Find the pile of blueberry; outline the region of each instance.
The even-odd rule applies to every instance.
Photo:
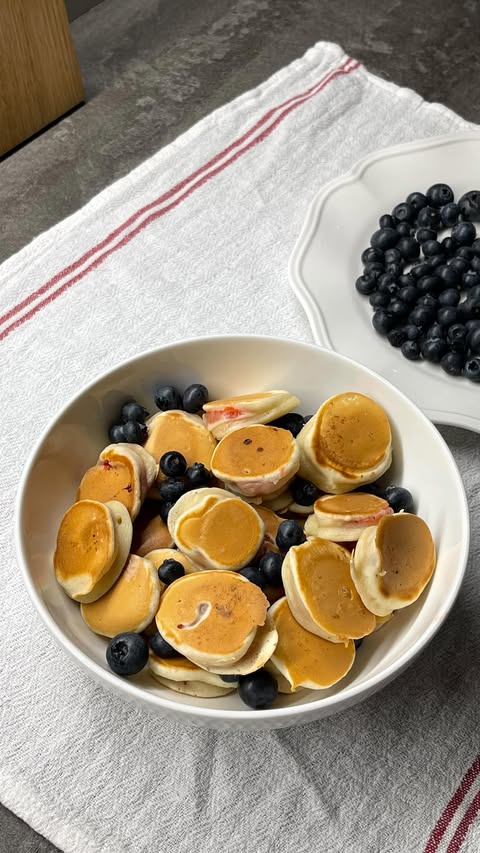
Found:
[[[362,253],[363,273],[354,284],[358,292],[367,296],[374,310],[372,324],[379,334],[386,336],[392,346],[400,348],[403,355],[410,360],[422,359],[439,364],[450,376],[462,375],[475,382],[480,382],[480,242],[474,223],[480,221],[480,190],[467,191],[456,204],[452,190],[447,184],[432,185],[425,194],[414,191],[389,214],[381,215],[378,228],[371,237],[370,246]]]
[[[154,392],[155,404],[160,411],[179,410],[194,414],[199,413],[204,405],[208,400],[208,390],[203,384],[195,383],[186,388],[182,395],[173,385],[159,385]],[[120,421],[111,426],[109,433],[109,437],[112,443],[126,442],[143,444],[147,437],[147,429],[145,421],[149,414],[137,401],[129,401],[122,406],[120,413]]]

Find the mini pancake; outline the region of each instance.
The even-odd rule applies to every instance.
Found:
[[[228,433],[218,444],[212,457],[211,467],[214,475],[239,494],[249,496],[264,496],[283,490],[294,476],[300,464],[298,447],[290,431],[271,426],[257,424],[250,426],[240,426]]]
[[[133,530],[132,552],[140,556],[145,556],[150,551],[165,548],[171,548],[174,543],[167,526],[158,513],[158,506],[148,500],[143,506],[135,522]]]
[[[123,443],[121,442],[115,445],[111,445],[104,450],[100,456],[100,460],[104,458],[104,454],[109,451],[111,447],[116,447],[122,449],[128,449],[135,453],[141,463],[142,479],[142,501],[144,500],[150,488],[158,477],[159,467],[158,463],[153,457],[142,445],[130,443]]]
[[[169,658],[161,658],[150,652],[147,666],[154,676],[159,676],[172,681],[181,682],[199,682],[223,688],[224,689],[229,687],[228,683],[222,680],[220,676],[199,667],[186,658],[181,656]],[[229,689],[233,689],[238,685],[232,682]]]
[[[172,559],[178,561],[185,568],[185,574],[189,574],[199,570],[186,555],[177,549],[169,548],[165,548],[161,549],[156,549],[149,552],[144,556],[153,563],[157,572],[159,567],[167,560]]]
[[[264,525],[254,508],[241,499],[221,489],[205,488],[190,491],[181,496],[171,509],[168,518],[168,527],[177,547],[185,553],[198,566],[209,569],[239,569],[247,565],[256,554],[263,540],[264,532]]]
[[[163,686],[168,688],[176,692],[198,698],[211,698],[222,697],[236,691],[236,685],[228,687],[226,683],[224,688],[196,681],[188,681],[184,682],[167,679],[152,673],[153,677]]]
[[[265,624],[257,629],[255,637],[246,654],[236,663],[230,665],[227,674],[224,667],[208,667],[209,673],[218,673],[219,676],[223,674],[234,675],[245,675],[256,671],[264,666],[266,662],[270,659],[274,651],[278,641],[278,635],[276,629],[268,612],[267,611]]]
[[[359,539],[351,560],[351,574],[357,590],[366,607],[378,616],[383,616],[407,606],[417,600],[428,583],[434,571],[436,558],[434,541],[427,525],[422,519],[415,515],[407,513],[400,513],[384,517],[376,527],[367,528]]]
[[[150,561],[131,553],[117,581],[102,597],[91,603],[81,604],[81,613],[86,623],[95,633],[108,637],[113,637],[117,634],[126,631],[141,632],[150,624],[158,609],[161,591],[164,585],[159,581],[157,571]]]
[[[315,483],[318,488],[329,494],[340,494],[351,491],[357,487],[375,480],[388,469],[391,463],[392,451],[391,431],[387,416],[382,407],[371,398],[355,392],[346,392],[329,398],[304,426],[297,437],[300,453],[300,476]]]
[[[283,513],[288,511],[293,499],[291,492],[287,488],[279,493],[278,495],[270,495],[265,497],[262,501],[262,506],[276,513]]]
[[[57,580],[70,597],[77,601],[86,602],[94,601],[107,592],[117,579],[128,557],[132,535],[132,524],[127,509],[119,502],[114,501],[105,503],[91,500],[83,500],[74,504],[65,514],[60,524],[54,557],[54,567]]]
[[[328,688],[339,681],[348,673],[355,659],[355,647],[353,641],[349,641],[347,645],[332,643],[310,632],[300,625],[294,617],[286,598],[282,598],[270,608],[270,614],[278,632],[278,644],[272,656],[272,662],[295,691],[296,687],[304,687],[315,690]]]
[[[178,410],[171,410],[156,414],[147,421],[148,437],[144,447],[154,458],[158,462],[164,453],[174,450],[183,454],[189,466],[195,462],[200,462],[210,469],[211,458],[216,445],[216,441],[204,424],[201,417]],[[165,478],[160,471],[159,478]]]
[[[288,603],[296,620],[307,630],[331,642],[348,644],[348,640],[364,637],[374,630],[376,623],[375,616],[365,606],[355,587],[350,574],[350,553],[337,544],[320,538],[311,538],[301,545],[290,548],[284,559],[282,567],[282,578]]]
[[[386,500],[371,494],[359,492],[340,495],[326,495],[318,498],[314,505],[314,513],[307,519],[304,530],[307,536],[314,536],[340,542],[356,541],[367,527],[374,526],[386,515],[394,513]]]
[[[170,584],[161,597],[156,619],[158,629],[164,638],[180,653],[201,667],[227,667],[223,672],[229,672],[228,666],[236,663],[245,655],[255,639],[258,627],[265,624],[268,602],[261,589],[235,572],[225,571],[204,571],[184,576]]]
[[[142,465],[137,454],[130,450],[128,446],[117,450],[117,445],[110,445],[102,454],[96,465],[88,469],[81,480],[77,493],[77,501],[88,499],[105,502],[113,500],[120,501],[127,509],[132,520],[138,516],[142,501]],[[108,450],[107,456],[102,455]]]
[[[209,402],[203,406],[205,423],[217,440],[222,439],[230,431],[240,425],[266,424],[294,410],[299,402],[298,398],[283,390],[275,390],[248,394]]]

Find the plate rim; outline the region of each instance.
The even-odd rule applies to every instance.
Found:
[[[429,137],[378,149],[357,160],[350,169],[325,184],[314,196],[309,205],[299,234],[294,245],[288,264],[288,273],[291,288],[305,311],[314,339],[316,343],[342,355],[346,355],[333,345],[323,311],[313,295],[301,273],[301,264],[317,229],[324,205],[333,193],[340,188],[360,180],[368,167],[381,160],[431,148],[439,148],[459,142],[477,142],[480,146],[480,130],[470,130],[433,137]],[[412,400],[427,416],[433,423],[464,428],[480,434],[480,418],[466,413],[428,407],[424,407]],[[395,384],[392,379],[376,371],[389,382]],[[358,359],[363,366],[371,368]]]

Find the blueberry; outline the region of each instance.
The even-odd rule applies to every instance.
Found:
[[[183,393],[182,400],[184,410],[189,413],[196,413],[201,410],[204,404],[208,402],[208,396],[209,396],[207,388],[204,385],[196,383],[198,384],[193,384],[187,387]]]
[[[380,229],[389,228],[395,228],[395,221],[392,215],[388,214],[385,214],[379,217],[379,223]]]
[[[392,317],[394,321],[400,320],[404,319],[407,315],[409,311],[409,307],[402,301],[398,299],[393,299],[388,308],[388,312]]]
[[[237,675],[223,674],[220,676],[223,681],[227,683],[234,683],[238,682],[239,678],[239,676]]]
[[[298,435],[304,424],[303,416],[296,412],[292,412],[271,422],[269,425],[290,431],[295,438]]]
[[[419,257],[420,252],[420,248],[419,244],[414,237],[408,236],[404,236],[398,241],[397,248],[405,260],[412,261]]]
[[[364,638],[363,637],[361,638],[354,639],[354,641],[355,649],[358,650],[361,646],[363,642]]]
[[[282,586],[282,570],[283,558],[281,554],[272,552],[268,552],[260,558],[259,567],[265,579],[266,583],[272,586]]]
[[[174,503],[186,492],[186,485],[182,479],[173,477],[171,477],[166,480],[160,482],[159,491],[161,498],[166,502]]]
[[[385,335],[389,332],[394,323],[392,315],[385,310],[380,308],[375,311],[372,318],[372,324],[377,332],[380,334]]]
[[[404,327],[397,327],[399,328],[394,328],[388,332],[387,337],[388,340],[391,345],[397,348],[402,346],[402,345],[407,339],[407,334]]]
[[[469,319],[465,324],[465,326],[470,337],[472,335],[473,331],[474,331],[479,328],[480,328],[480,319]]]
[[[186,471],[187,465],[186,459],[180,452],[172,450],[165,453],[161,456],[159,464],[160,469],[165,476],[170,477],[180,477],[184,475]]]
[[[123,432],[125,436],[125,441],[129,443],[134,443],[141,444],[146,441],[148,434],[148,430],[145,424],[137,421],[127,421],[123,427]]]
[[[168,385],[157,386],[154,392],[154,398],[157,408],[162,411],[178,409],[182,409],[182,402],[181,397],[178,391],[174,386]]]
[[[471,260],[470,264],[471,270],[478,273],[480,272],[480,256],[476,256]],[[458,259],[459,258],[455,259],[459,261],[464,259]]]
[[[409,321],[415,325],[420,327],[427,328],[433,321],[435,316],[434,307],[427,305],[420,305],[413,309],[409,317]]]
[[[293,498],[294,502],[302,506],[311,506],[316,501],[320,494],[319,490],[315,485],[315,484],[303,478],[297,477],[289,487]]]
[[[138,403],[133,401],[124,404],[121,410],[121,417],[123,422],[132,421],[143,423],[145,422],[145,418],[148,417],[148,413],[146,409]]]
[[[480,222],[480,190],[471,190],[460,197],[458,204],[461,214],[464,220],[471,222]]]
[[[463,354],[450,351],[445,354],[441,360],[440,365],[448,375],[456,376],[460,375],[463,371],[465,363],[465,358]]]
[[[439,308],[437,315],[437,319],[440,325],[447,326],[453,325],[459,321],[459,317],[457,308],[450,306]]]
[[[465,377],[475,382],[480,382],[480,356],[475,356],[467,359],[464,369],[464,373]]]
[[[480,355],[480,327],[475,327],[471,332],[467,330],[469,346],[473,353]]]
[[[405,222],[399,222],[396,226],[396,230],[399,236],[403,238],[407,238],[413,236],[415,232],[413,228],[410,225],[410,224],[404,221]]]
[[[414,303],[418,297],[419,294],[417,289],[414,285],[410,284],[405,286],[400,289],[397,295],[399,300],[403,302],[408,305],[410,305]]]
[[[460,295],[459,291],[455,288],[448,288],[438,295],[438,301],[441,307],[455,307],[458,303],[460,299]]]
[[[478,319],[480,318],[480,298],[467,297],[467,299],[460,303],[458,307],[459,319],[465,323],[469,320]]]
[[[378,282],[378,291],[382,293],[386,293],[393,298],[399,291],[399,287],[396,278],[390,274],[386,274],[381,276]]]
[[[436,255],[442,254],[442,247],[440,243],[436,240],[428,240],[423,243],[422,248],[423,253],[425,257],[428,257]]]
[[[435,322],[427,329],[425,337],[428,340],[439,338],[445,338],[445,329],[446,328]]]
[[[139,634],[132,632],[123,632],[115,636],[109,641],[106,652],[106,660],[111,670],[118,675],[125,676],[136,674],[142,670],[146,664],[148,659],[148,646],[144,638]]]
[[[445,340],[441,338],[435,338],[431,339],[429,338],[424,341],[421,347],[421,351],[424,359],[433,363],[438,363],[448,350],[448,346]]]
[[[308,423],[308,421],[312,419],[313,415],[314,414],[311,414],[304,416],[304,424]]]
[[[431,274],[432,268],[430,264],[425,262],[421,262],[416,264],[410,269],[410,273],[416,281],[417,280],[424,276]]]
[[[463,324],[457,323],[450,326],[447,331],[447,342],[450,346],[450,349],[455,352],[465,353],[467,349],[467,341],[468,333],[466,328]]]
[[[255,709],[262,709],[272,705],[278,694],[278,685],[273,675],[264,669],[261,669],[248,675],[240,676],[239,683],[239,695],[243,702],[248,706]]]
[[[158,577],[163,584],[169,585],[185,575],[185,568],[180,561],[173,559],[167,559],[158,567]]]
[[[452,257],[455,253],[458,247],[458,243],[449,235],[441,240],[442,250],[447,257]]]
[[[474,287],[480,285],[480,273],[474,271],[470,271],[463,274],[462,280],[464,290],[469,290]]]
[[[400,252],[399,252],[397,248],[388,249],[385,253],[384,259],[385,261],[385,265],[389,264],[400,263],[402,262],[402,256]]]
[[[384,498],[384,491],[382,486],[377,482],[371,482],[373,483],[364,484],[354,490],[356,492],[363,492],[374,495],[378,497]]]
[[[472,288],[471,289],[468,294],[468,298],[476,299],[480,298],[480,285],[477,285]]]
[[[416,341],[420,339],[422,333],[420,328],[413,324],[407,324],[404,329],[406,336],[406,341]]]
[[[299,545],[306,541],[306,537],[302,528],[296,521],[289,519],[280,523],[277,532],[275,541],[277,546],[281,552],[287,552],[290,547]]]
[[[365,264],[363,272],[364,276],[369,279],[373,278],[373,279],[377,280],[379,276],[385,272],[385,266],[377,261],[372,261]]]
[[[371,238],[371,246],[376,249],[380,249],[384,251],[395,246],[399,239],[399,234],[394,228],[382,228],[376,231],[375,231]]]
[[[476,255],[470,246],[461,245],[456,251],[456,256],[464,258],[470,262],[473,258]]]
[[[407,196],[406,200],[414,209],[417,213],[428,204],[427,198],[423,193],[419,192],[413,192]]]
[[[436,313],[438,309],[438,301],[436,297],[431,294],[423,294],[418,298],[417,303],[417,307],[423,306],[427,306],[434,309]]]
[[[125,436],[124,429],[124,424],[115,424],[110,427],[109,432],[109,438],[112,443],[126,442],[127,440]]]
[[[412,223],[415,219],[416,215],[416,211],[414,207],[407,202],[401,202],[395,206],[392,212],[393,217],[399,222],[407,222]]]
[[[453,257],[447,262],[447,266],[456,271],[460,277],[470,269],[470,262],[464,258],[460,257]]]
[[[369,302],[372,307],[377,308],[385,308],[390,302],[390,294],[376,291],[369,296]]]
[[[395,513],[402,511],[410,513],[414,513],[414,503],[412,495],[409,490],[397,485],[389,485],[384,491],[384,496],[387,501]]]
[[[405,357],[410,360],[418,360],[421,356],[418,341],[408,339],[401,347],[401,351],[404,356]]]
[[[362,252],[361,259],[362,263],[366,264],[373,261],[377,261],[382,262],[384,257],[383,251],[369,247]]]
[[[417,226],[429,228],[436,230],[440,227],[440,214],[438,210],[431,206],[425,206],[419,211],[417,219]]]
[[[159,507],[159,514],[162,520],[165,524],[167,523],[169,511],[173,507],[174,503],[169,501],[161,501]]]
[[[452,230],[452,238],[456,240],[461,246],[470,246],[476,238],[476,229],[472,222],[460,222]]]
[[[428,276],[424,276],[417,281],[417,288],[419,293],[423,295],[428,293],[433,294],[438,293],[442,286],[442,280],[438,276],[434,275],[430,275]]]
[[[437,268],[446,264],[448,259],[443,253],[439,255],[430,256],[428,260],[432,268],[432,272],[436,270]]]
[[[451,202],[446,204],[441,208],[440,213],[441,222],[443,226],[451,228],[457,223],[459,217],[460,211],[458,204]]]
[[[451,188],[447,185],[442,183],[432,185],[427,191],[426,196],[429,204],[436,208],[440,208],[444,205],[452,203],[454,199],[454,194]]]
[[[416,280],[410,273],[406,273],[408,274],[403,274],[399,276],[397,281],[400,288],[411,286],[415,286]]]
[[[200,488],[208,486],[210,482],[210,472],[202,462],[195,462],[187,468],[185,475],[188,485],[192,488]]]
[[[392,262],[387,264],[385,268],[386,272],[398,277],[402,274],[403,270],[403,263],[397,262]]]
[[[471,246],[471,250],[474,254],[474,256],[480,257],[480,239],[478,236],[473,242]]]
[[[437,239],[437,231],[429,228],[419,228],[416,233],[416,237],[417,241],[421,244],[428,241]]]
[[[435,270],[435,274],[441,278],[444,283],[447,287],[454,287],[459,283],[460,279],[460,274],[450,265],[441,265]]]
[[[155,655],[162,658],[168,658],[177,657],[178,653],[163,637],[159,632],[158,632],[149,637],[149,641],[150,647]]]
[[[261,570],[257,567],[251,566],[247,566],[238,573],[248,580],[261,588],[263,588],[265,584],[265,579]]]

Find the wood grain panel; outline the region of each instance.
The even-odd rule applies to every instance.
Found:
[[[84,96],[79,66],[75,53],[63,0],[0,0],[0,156],[38,131],[82,101]]]

